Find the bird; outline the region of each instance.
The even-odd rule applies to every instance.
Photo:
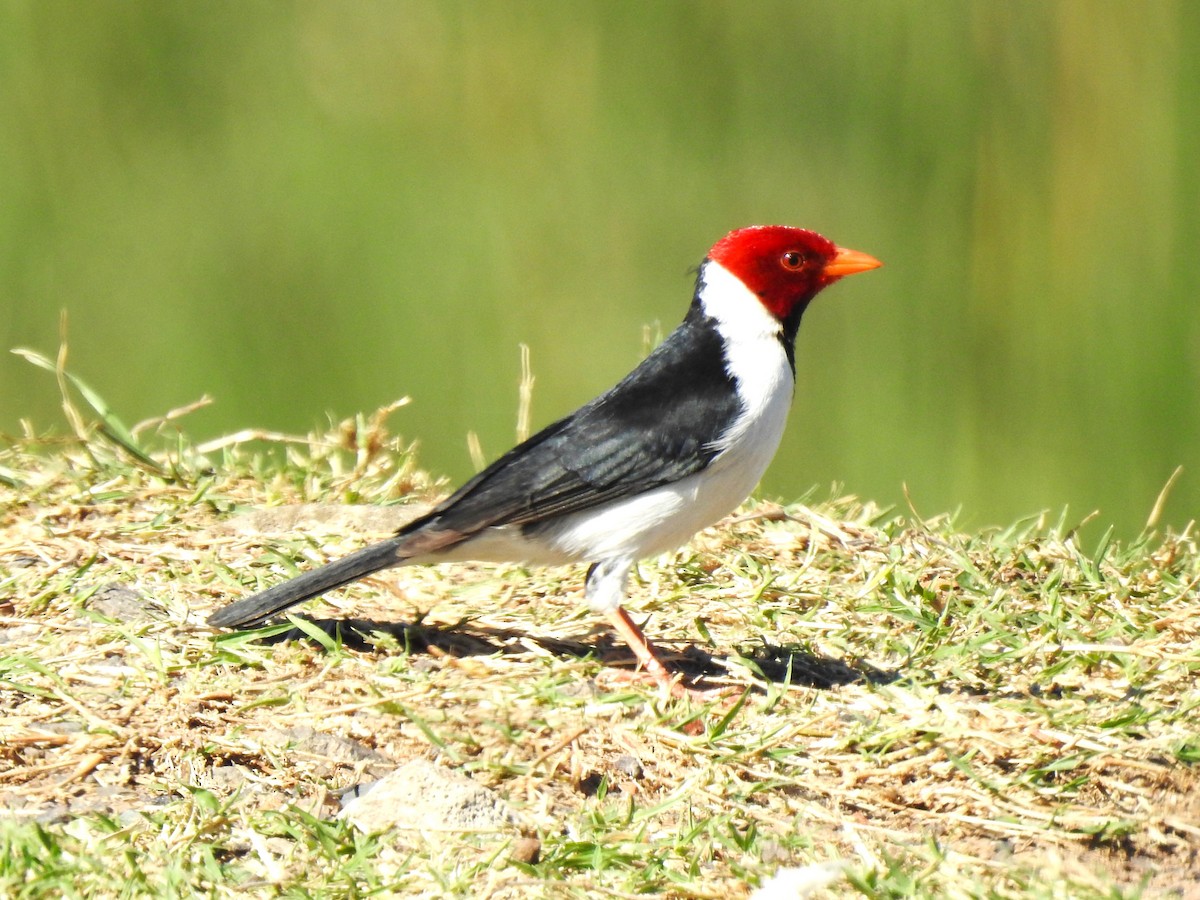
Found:
[[[636,562],[682,547],[693,535],[734,511],[755,489],[779,446],[795,389],[795,341],[802,316],[817,293],[844,277],[883,265],[869,254],[840,247],[814,231],[783,225],[757,225],[732,230],[713,245],[698,268],[692,300],[683,321],[645,359],[611,389],[539,431],[491,463],[435,507],[399,529],[393,536],[219,609],[207,621],[214,628],[260,627],[288,608],[382,570],[403,565],[471,561],[536,565],[589,564],[584,581],[586,602],[595,613],[603,615],[632,651],[645,674],[672,696],[691,696],[624,608],[630,571]]]

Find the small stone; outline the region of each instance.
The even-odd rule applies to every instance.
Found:
[[[316,731],[310,726],[298,726],[287,730],[284,734],[296,742],[295,749],[312,755],[325,757],[339,763],[352,763],[365,761],[375,763],[386,763],[390,762],[387,758],[373,749],[355,740],[339,735]]]
[[[54,803],[37,814],[33,820],[43,825],[54,825],[69,821],[74,818],[68,806],[63,803]]]
[[[638,759],[630,754],[624,754],[617,757],[613,762],[614,768],[620,773],[635,779],[641,778],[643,772],[643,768]]]
[[[374,833],[392,829],[455,832],[491,832],[509,830],[518,824],[515,814],[497,794],[468,777],[421,759],[415,759],[384,776],[366,793],[356,797],[346,804],[339,817],[347,819],[361,830]]]
[[[246,777],[240,769],[233,765],[222,765],[211,768],[202,782],[202,786],[225,793],[231,793],[246,782]]]
[[[513,862],[535,865],[540,859],[540,839],[530,836],[526,836],[517,839],[513,844],[510,858]]]
[[[163,607],[158,602],[124,585],[114,582],[100,586],[86,601],[86,607],[110,619],[121,622],[143,622],[161,619],[164,612]]]

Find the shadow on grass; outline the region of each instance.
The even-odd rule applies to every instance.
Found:
[[[606,634],[593,643],[531,634],[523,630],[484,626],[465,618],[451,625],[428,625],[418,621],[413,623],[383,622],[364,618],[325,619],[303,618],[351,650],[374,651],[381,637],[391,638],[408,653],[432,653],[457,657],[527,653],[531,644],[560,657],[595,658],[615,667],[634,668],[637,661],[628,647]],[[749,667],[773,683],[828,689],[854,683],[888,684],[900,679],[900,672],[883,670],[862,662],[854,664],[814,653],[797,645],[764,644],[742,649],[739,656],[731,659],[714,655],[694,644],[673,650],[668,645],[656,642],[666,664],[698,686],[713,678],[725,679]],[[265,643],[278,643],[290,640],[316,642],[298,627],[261,640]]]

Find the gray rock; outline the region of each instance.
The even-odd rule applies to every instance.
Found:
[[[361,771],[377,778],[392,770],[395,764],[392,759],[357,741],[340,735],[321,732],[307,725],[301,725],[284,730],[272,729],[264,732],[260,738],[262,745],[291,753],[294,758],[301,758],[316,765],[329,776],[339,766],[361,767]]]
[[[613,761],[613,767],[620,773],[635,779],[641,778],[643,772],[643,768],[639,760],[633,756],[628,754],[624,754],[617,757]]]
[[[355,740],[339,735],[317,731],[309,726],[296,726],[281,733],[287,738],[295,742],[295,749],[300,751],[327,758],[336,762],[351,763],[363,761],[390,764],[390,760],[373,749]]]
[[[116,621],[123,622],[144,622],[162,619],[166,612],[159,602],[125,585],[114,582],[100,586],[87,600],[86,607]]]
[[[421,759],[409,762],[380,779],[365,793],[351,799],[339,815],[363,831],[380,832],[391,829],[443,832],[491,832],[511,830],[518,826],[517,816],[498,795],[463,775]]]

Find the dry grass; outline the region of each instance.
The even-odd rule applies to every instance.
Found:
[[[1199,557],[1190,535],[1159,537],[1120,547],[1097,535],[1086,545],[1063,524],[1029,520],[997,533],[961,534],[949,521],[911,522],[847,498],[788,508],[760,505],[700,536],[689,551],[641,567],[631,610],[688,671],[747,692],[741,705],[697,709],[613,677],[631,659],[582,608],[579,571],[459,566],[400,570],[306,607],[317,620],[357,619],[340,637],[265,643],[257,634],[214,634],[202,622],[216,605],[357,545],[408,516],[441,489],[415,467],[410,448],[385,434],[382,414],[302,442],[194,448],[159,422],[152,465],[121,448],[140,436],[86,431],[75,440],[14,439],[0,453],[0,895],[257,896],[743,896],[777,869],[843,859],[848,871],[819,896],[1081,897],[1196,896],[1200,880]],[[515,834],[361,833],[335,818],[338,792],[417,756],[435,760],[491,788],[514,808],[541,851],[514,860]],[[364,498],[390,507],[370,514],[344,505]],[[247,512],[311,503],[291,513]]]

